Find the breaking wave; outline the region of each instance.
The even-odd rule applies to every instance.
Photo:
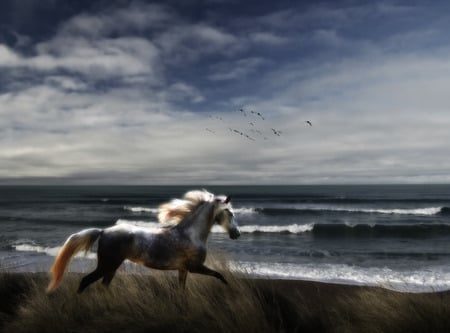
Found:
[[[247,274],[251,276],[287,279],[297,279],[337,283],[380,286],[395,290],[413,292],[426,292],[444,290],[450,289],[450,272],[447,266],[437,266],[432,269],[428,268],[420,270],[399,271],[388,268],[373,267],[371,268],[364,268],[356,266],[343,264],[298,264],[276,263],[238,261],[230,263],[230,267],[233,271]]]
[[[62,246],[54,247],[46,247],[37,245],[30,243],[24,243],[22,244],[15,244],[11,246],[13,249],[19,252],[29,252],[40,253],[55,257],[56,257],[58,253]],[[85,256],[84,252],[80,252],[74,257],[88,257],[86,258],[92,259],[97,258],[95,254],[91,252],[88,252]]]
[[[125,205],[124,210],[133,212],[134,213],[148,213],[157,214],[158,212],[158,208],[140,207],[134,207],[126,206]]]
[[[369,237],[373,238],[388,237],[412,238],[419,237],[428,237],[437,236],[450,232],[450,224],[387,224],[346,224],[338,223],[334,224],[316,223],[308,224],[270,225],[243,225],[239,226],[241,233],[254,234],[296,234],[311,233],[314,237],[331,238],[350,238]],[[129,224],[156,230],[172,226],[169,224],[162,224],[157,222],[143,221],[135,221],[123,219],[119,219],[115,224]],[[211,231],[213,233],[227,233],[221,226],[214,225]]]

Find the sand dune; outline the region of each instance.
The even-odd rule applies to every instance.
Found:
[[[256,280],[225,274],[231,285],[225,286],[211,278],[193,275],[189,277],[186,290],[179,290],[175,275],[156,272],[152,275],[118,274],[108,290],[100,285],[92,286],[81,295],[75,294],[81,275],[69,272],[60,288],[50,295],[44,293],[49,277],[44,273],[0,273],[0,327],[5,332],[246,332],[450,332],[450,292],[419,294],[401,293],[373,287],[364,287],[289,280]]]

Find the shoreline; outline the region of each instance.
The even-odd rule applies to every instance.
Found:
[[[366,272],[362,269],[358,270],[350,266],[346,268],[346,275],[333,277],[327,274],[326,267],[320,272],[320,266],[314,267],[317,271],[311,275],[298,276],[285,274],[281,269],[283,264],[275,263],[273,267],[268,263],[249,262],[230,259],[230,257],[219,252],[211,251],[207,260],[213,265],[217,264],[217,258],[221,269],[230,270],[233,274],[250,279],[259,280],[292,281],[299,281],[337,285],[380,288],[399,292],[414,293],[429,293],[450,290],[450,281],[444,280],[445,276],[439,277],[439,283],[430,284],[431,277],[422,283],[415,283],[418,279],[413,276],[416,271],[406,272],[387,272],[385,277],[381,276],[382,268],[372,272],[377,278],[370,277],[370,272]],[[0,250],[0,274],[4,272],[28,274],[47,274],[53,262],[55,257],[44,252],[28,252],[24,251],[12,252],[4,252],[2,258]],[[79,255],[73,258],[67,271],[74,274],[86,274],[92,271],[96,265],[96,253],[90,252],[87,256]],[[156,270],[149,269],[135,264],[126,260],[119,270],[122,274],[139,274],[147,276],[155,274]],[[271,274],[260,274],[259,269],[266,271],[268,267],[272,270]],[[299,265],[306,273],[309,265]],[[357,279],[351,279],[351,273],[358,275]],[[286,264],[289,270],[293,264]],[[167,271],[166,274],[174,274],[174,272]],[[9,257],[14,259],[4,259]]]
[[[75,293],[82,274],[78,273],[67,273],[61,285],[54,293],[47,295],[45,289],[49,279],[47,273],[0,273],[0,330],[7,332],[24,332],[33,331],[48,332],[76,330],[120,332],[124,330],[128,332],[157,331],[197,331],[238,332],[243,330],[269,332],[276,331],[297,332],[355,332],[366,331],[399,332],[424,331],[448,332],[450,328],[450,290],[437,292],[415,293],[393,291],[381,287],[361,286],[301,280],[242,278],[229,273],[224,274],[229,282],[227,287],[213,278],[189,275],[186,290],[179,290],[175,275],[160,273],[150,275],[119,273],[107,290],[98,282],[81,295]]]

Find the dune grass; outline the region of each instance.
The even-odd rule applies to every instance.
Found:
[[[61,286],[50,296],[44,292],[49,279],[45,273],[0,273],[0,328],[5,332],[221,332],[450,332],[450,293],[412,294],[394,292],[379,288],[359,287],[297,281],[256,280],[234,276],[221,267],[222,271],[229,282],[229,287],[212,278],[195,275],[189,275],[186,290],[179,289],[175,275],[156,271],[151,275],[129,274],[118,274],[109,288],[105,288],[100,284],[91,286],[81,295],[75,294],[81,275],[74,273],[67,274]]]

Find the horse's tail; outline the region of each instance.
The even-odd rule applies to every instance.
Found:
[[[103,233],[102,229],[93,228],[91,229],[86,229],[79,232],[70,236],[66,241],[63,246],[60,250],[50,270],[51,276],[52,274],[52,279],[49,284],[47,290],[48,293],[52,292],[60,283],[66,268],[70,261],[72,257],[82,250],[86,252],[90,249],[99,236]]]

